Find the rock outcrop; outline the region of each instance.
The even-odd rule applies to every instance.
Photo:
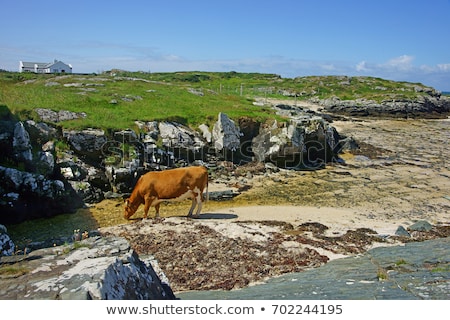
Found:
[[[42,108],[38,108],[34,110],[38,115],[42,121],[47,122],[57,122],[82,118],[86,118],[87,117],[86,113],[82,112],[83,113],[78,113],[65,110],[61,110],[57,112],[50,109]]]
[[[1,257],[0,269],[8,267],[8,272],[2,273],[2,285],[0,289],[0,299],[57,299],[68,300],[72,299],[81,300],[89,299],[116,300],[122,300],[129,299],[138,300],[174,299],[175,297],[168,283],[164,283],[161,279],[167,279],[157,265],[156,261],[150,256],[146,259],[140,259],[138,255],[124,238],[116,237],[101,237],[97,236],[70,244],[36,250],[28,254],[5,257]],[[154,271],[159,270],[159,275]]]
[[[4,225],[0,224],[0,257],[3,256],[10,256],[14,253],[15,249],[15,245],[14,243],[9,236],[7,232],[7,228]]]
[[[326,163],[331,161],[337,157],[337,150],[338,144],[341,139],[335,128],[328,123],[324,118],[312,112],[307,112],[300,108],[286,105],[279,105],[274,107],[279,115],[288,116],[291,120],[287,123],[279,124],[276,120],[269,126],[262,127],[258,136],[252,139],[252,147],[256,160],[262,162],[271,162],[282,168],[311,169],[318,169],[323,167]]]
[[[219,152],[223,150],[228,151],[234,151],[239,150],[242,135],[238,127],[233,120],[230,119],[227,115],[223,113],[219,113],[218,120],[215,124],[212,132],[214,144],[215,149]]]
[[[63,131],[64,137],[73,149],[79,154],[88,158],[88,160],[93,161],[100,162],[104,154],[104,147],[107,143],[108,139],[103,130],[97,129],[86,129],[81,131],[73,130],[67,130]]]
[[[329,99],[318,101],[328,113],[356,116],[391,117],[398,118],[446,118],[450,112],[450,98],[436,94],[435,96],[420,96],[416,99],[412,100],[405,99],[401,100],[385,100],[381,102],[377,102],[372,100],[361,99],[351,100],[341,100],[336,97]]]
[[[46,179],[43,175],[30,173],[15,169],[0,166],[0,204],[1,208],[0,217],[0,222],[5,223],[15,223],[34,218],[41,217],[47,217],[62,213],[72,212],[75,208],[82,206],[82,202],[77,198],[69,184],[59,180]]]
[[[173,121],[136,121],[139,132],[129,129],[108,133],[100,129],[66,130],[55,127],[53,123],[78,116],[69,112],[58,112],[47,109],[36,109],[37,114],[48,123],[29,120],[20,123],[11,116],[0,121],[0,145],[5,151],[5,160],[0,170],[0,204],[1,208],[0,223],[13,223],[36,217],[44,217],[72,211],[86,203],[95,203],[104,199],[106,195],[118,197],[131,192],[138,178],[145,172],[189,165],[207,165],[213,170],[220,167],[219,162],[226,161],[239,165],[255,162],[269,162],[283,168],[314,169],[322,167],[336,156],[335,146],[340,138],[336,131],[321,115],[288,105],[274,106],[278,114],[291,119],[284,123],[261,123],[254,119],[243,117],[236,122],[221,112],[212,129],[203,124],[198,131]]]
[[[17,122],[15,126],[14,125],[13,142],[12,140],[13,154],[14,158],[19,162],[31,163],[33,159],[32,152],[32,148],[29,135],[22,122]]]

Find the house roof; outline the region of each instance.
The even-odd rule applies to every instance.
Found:
[[[39,69],[43,69],[48,68],[57,63],[60,62],[64,64],[64,62],[56,60],[53,60],[55,61],[49,63],[37,62],[29,62],[21,61],[21,63],[22,67],[27,68],[34,68],[36,64],[38,68]],[[73,67],[69,64],[66,64],[67,65],[70,67]]]
[[[48,64],[49,63],[35,62],[27,62],[21,61],[22,66],[28,68],[34,68],[36,64],[38,67],[39,68],[45,68]]]

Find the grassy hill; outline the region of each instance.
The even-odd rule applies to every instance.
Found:
[[[427,95],[434,90],[419,84],[392,81],[369,77],[317,76],[293,78],[283,78],[274,74],[223,72],[191,72],[157,73],[129,72],[117,69],[100,75],[44,75],[4,72],[0,72],[0,104],[1,110],[7,109],[20,118],[37,118],[33,109],[44,108],[87,113],[87,118],[60,123],[65,128],[85,128],[90,127],[114,130],[115,129],[134,128],[134,120],[174,120],[192,127],[205,123],[211,124],[216,121],[218,112],[224,112],[230,117],[236,119],[243,115],[263,120],[277,117],[270,108],[252,105],[255,98],[276,98],[306,100],[318,100],[337,97],[342,100],[367,99],[376,101],[414,99],[419,95]]]

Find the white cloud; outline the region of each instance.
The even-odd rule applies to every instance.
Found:
[[[438,64],[437,67],[439,71],[449,72],[450,70],[450,63],[445,63],[447,64]]]
[[[359,62],[356,66],[356,71],[361,72],[365,72],[370,71],[370,70],[367,65],[367,62],[366,61],[363,61]]]
[[[328,71],[336,71],[337,69],[337,68],[334,64],[326,63],[327,64],[322,64],[321,67],[323,70],[330,72]]]
[[[168,54],[170,55],[166,55],[162,57],[162,60],[171,61],[182,61],[182,58],[178,56],[173,54]]]
[[[399,70],[405,71],[409,70],[413,68],[413,64],[412,63],[414,59],[414,57],[409,55],[401,55],[403,56],[396,57],[391,59],[384,64],[385,67],[392,68]]]

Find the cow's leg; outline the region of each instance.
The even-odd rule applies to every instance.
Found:
[[[144,213],[144,219],[147,219],[148,212],[150,208],[153,201],[153,197],[147,197],[145,198]]]
[[[203,203],[201,199],[198,199],[197,203],[198,205],[196,213],[196,217],[199,217],[202,207]]]
[[[158,218],[159,216],[160,203],[158,203],[155,205],[155,209],[156,213],[155,214],[155,218]]]
[[[192,204],[189,211],[188,216],[189,217],[191,217],[193,212],[196,205],[196,200],[194,196],[192,199]]]
[[[195,217],[199,217],[200,211],[201,213],[202,205],[202,193],[200,192],[201,193],[194,194],[193,200],[193,204],[191,208],[192,212],[194,209],[196,204],[197,206],[198,204],[197,210],[195,216]]]

